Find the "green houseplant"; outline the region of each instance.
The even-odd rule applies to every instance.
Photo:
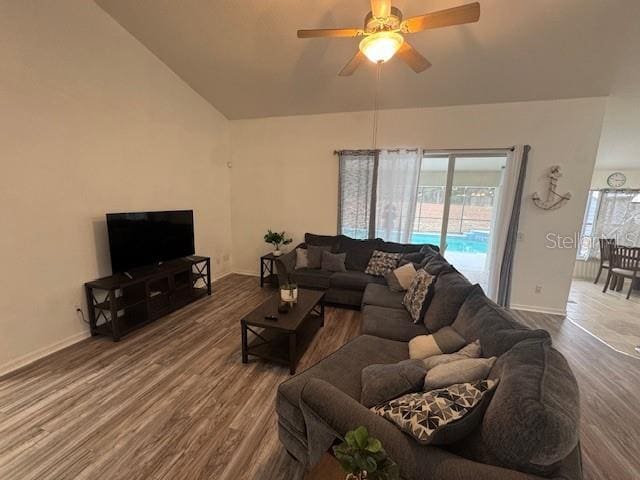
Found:
[[[287,245],[291,243],[292,239],[286,237],[285,232],[273,232],[270,228],[264,236],[264,242],[274,245],[275,249],[273,252],[273,256],[279,256],[283,253],[279,250],[281,245]]]
[[[342,468],[346,473],[346,480],[399,480],[399,467],[388,457],[379,440],[370,436],[366,427],[361,426],[346,433],[344,442],[334,447],[333,451]]]

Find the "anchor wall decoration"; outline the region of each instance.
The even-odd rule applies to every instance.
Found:
[[[532,196],[532,200],[536,206],[544,210],[554,210],[563,206],[567,201],[571,199],[571,193],[560,194],[556,192],[558,180],[562,175],[559,164],[551,167],[550,171],[548,175],[550,182],[546,200],[543,201],[538,193],[536,191]]]

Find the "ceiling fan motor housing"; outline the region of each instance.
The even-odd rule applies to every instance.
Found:
[[[365,18],[364,25],[364,31],[367,33],[373,33],[381,31],[388,31],[399,30],[401,27],[402,17],[402,13],[397,7],[391,7],[391,12],[389,17],[379,19],[373,16],[372,12],[369,12]]]

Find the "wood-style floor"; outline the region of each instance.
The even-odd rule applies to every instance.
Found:
[[[640,352],[635,349],[640,345],[640,291],[634,290],[630,299],[626,299],[627,288],[619,292],[612,289],[603,294],[604,279],[597,285],[590,281],[582,280],[573,280],[567,307],[567,315],[571,320],[613,348],[626,354],[640,358]],[[602,276],[606,277],[606,270]]]
[[[299,479],[303,474],[297,464],[282,450],[277,439],[274,397],[278,383],[289,376],[286,368],[255,361],[246,366],[241,363],[239,318],[260,303],[272,291],[259,289],[257,278],[233,274],[214,284],[214,296],[202,300],[116,343],[103,339],[88,339],[0,379],[0,480],[55,479],[261,479]],[[632,479],[640,476],[640,387],[639,360],[615,352],[569,321],[548,315],[517,313],[524,323],[551,331],[556,346],[567,356],[578,378],[582,394],[582,441],[586,479]],[[301,361],[300,370],[323,358],[359,332],[360,313],[354,311],[328,308],[325,326],[319,333]]]

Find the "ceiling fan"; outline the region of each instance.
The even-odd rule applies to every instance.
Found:
[[[477,22],[480,15],[480,4],[477,2],[413,17],[403,20],[402,12],[398,8],[391,6],[391,0],[371,0],[371,10],[365,17],[364,28],[327,29],[298,30],[297,38],[330,37],[355,38],[364,36],[359,45],[359,50],[340,72],[339,76],[347,76],[352,75],[366,57],[374,63],[383,63],[389,60],[396,54],[418,74],[431,66],[430,62],[405,40],[403,35],[419,32],[425,30]]]

